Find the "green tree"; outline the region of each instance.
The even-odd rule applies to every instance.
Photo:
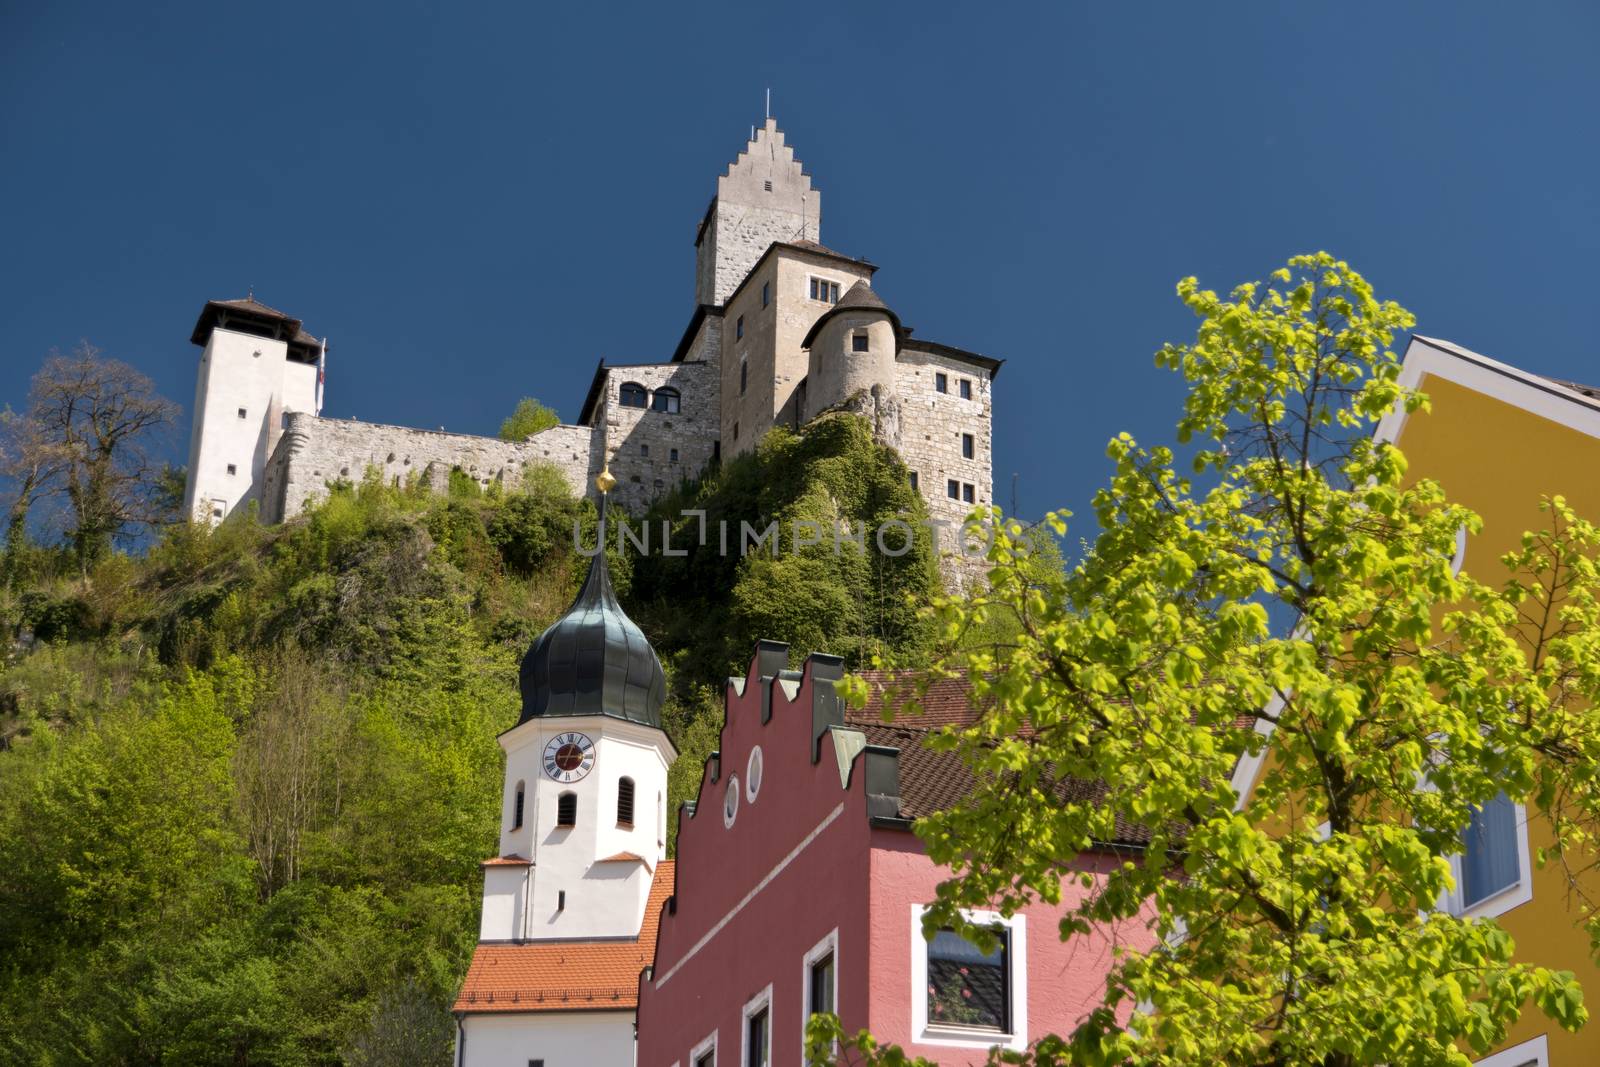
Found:
[[[1403,455],[1372,432],[1388,411],[1425,409],[1426,397],[1401,389],[1392,338],[1414,320],[1341,261],[1322,254],[1295,257],[1266,284],[1242,284],[1224,299],[1186,278],[1178,294],[1201,320],[1195,343],[1165,346],[1156,358],[1189,382],[1178,438],[1194,442],[1193,477],[1179,472],[1172,449],[1142,447],[1125,434],[1109,444],[1116,472],[1094,502],[1099,531],[1069,571],[1031,575],[1014,560],[1015,522],[997,540],[991,590],[935,609],[950,646],[934,674],[967,676],[985,713],[975,726],[939,738],[975,768],[978,787],[955,808],[918,824],[932,859],[952,867],[925,928],[956,927],[981,944],[986,933],[963,924],[960,908],[1060,901],[1063,883],[1079,881],[1089,892],[1061,924],[1063,938],[1103,925],[1153,922],[1156,948],[1121,952],[1109,973],[1104,1004],[1072,1033],[1042,1040],[1029,1055],[1038,1062],[1274,1065],[1459,1064],[1497,1044],[1529,1004],[1569,1030],[1587,1019],[1576,977],[1521,959],[1497,922],[1436,911],[1471,812],[1503,794],[1553,815],[1557,853],[1591,854],[1600,748],[1600,575],[1593,561],[1600,532],[1553,499],[1548,530],[1530,535],[1491,584],[1451,571],[1457,532],[1480,524],[1430,480],[1408,478]],[[1075,857],[1134,828],[1149,834],[1149,846],[1099,879],[1075,871]],[[959,637],[998,612],[1014,617],[1018,639],[1005,646],[961,645]],[[1270,771],[1250,796],[1237,798],[1229,779],[1243,756],[1261,756]],[[862,1036],[846,1046],[881,1064],[896,1057]],[[1094,801],[1061,788],[1068,781],[1103,783]]]
[[[544,405],[535,398],[525,396],[517,404],[512,414],[503,421],[499,430],[499,438],[509,441],[524,441],[533,435],[560,423],[559,416],[555,410]]]

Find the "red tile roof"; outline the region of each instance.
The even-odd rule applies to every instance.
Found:
[[[648,870],[651,866],[650,861],[639,855],[631,852],[623,851],[596,861],[601,863],[618,862],[636,862],[644,864]]]
[[[653,959],[661,911],[674,886],[674,861],[666,860],[657,866],[638,938],[632,939],[478,944],[453,1010],[458,1013],[511,1013],[549,1011],[634,1010],[637,1006],[640,973]]]
[[[979,713],[970,700],[970,684],[963,678],[945,679],[933,682],[921,699],[921,710],[914,713],[904,708],[905,703],[915,696],[923,671],[864,670],[858,673],[868,683],[869,695],[865,707],[846,711],[847,720],[854,725],[883,724],[885,709],[895,712],[892,720],[896,725],[925,729],[948,725],[969,725],[976,721]]]
[[[484,867],[497,866],[533,866],[532,861],[515,854],[504,856],[496,857],[482,861],[480,865]]]

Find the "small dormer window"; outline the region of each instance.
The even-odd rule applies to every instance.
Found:
[[[836,305],[839,300],[840,283],[812,276],[810,280],[810,299]]]
[[[864,331],[858,331],[852,334],[852,351],[858,353],[869,352],[869,335]]]

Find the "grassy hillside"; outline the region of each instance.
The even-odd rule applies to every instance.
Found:
[[[502,761],[494,736],[517,721],[516,664],[532,638],[568,605],[586,565],[571,546],[574,523],[593,538],[594,507],[571,497],[554,472],[536,472],[521,492],[481,494],[466,480],[441,497],[370,481],[340,488],[308,514],[274,529],[241,518],[215,531],[175,528],[145,555],[107,557],[84,579],[61,550],[30,545],[11,560],[14,586],[0,593],[0,622],[8,637],[0,682],[0,1062],[55,1064],[445,1064],[454,1029],[447,1008],[476,936],[480,860],[494,851]],[[915,651],[927,641],[913,607],[937,586],[926,538],[899,560],[834,552],[830,538],[798,555],[721,557],[712,542],[682,558],[610,553],[619,596],[656,643],[670,676],[666,725],[683,754],[673,776],[673,797],[688,795],[721,721],[720,679],[742,666],[757,635],[851,656]],[[863,423],[841,415],[796,434],[779,430],[756,452],[683,489],[651,515],[675,523],[674,547],[694,541],[680,508],[705,509],[708,521],[877,523],[891,514],[916,522],[921,506],[892,453],[874,446]]]

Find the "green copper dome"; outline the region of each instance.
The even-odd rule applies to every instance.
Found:
[[[522,708],[519,724],[538,716],[606,716],[660,728],[660,708],[665,698],[665,678],[658,657],[640,629],[621,609],[610,582],[605,552],[599,550],[593,558],[583,586],[570,609],[535,641],[522,661],[520,676]],[[606,529],[605,496],[601,498],[599,532],[602,546]]]

